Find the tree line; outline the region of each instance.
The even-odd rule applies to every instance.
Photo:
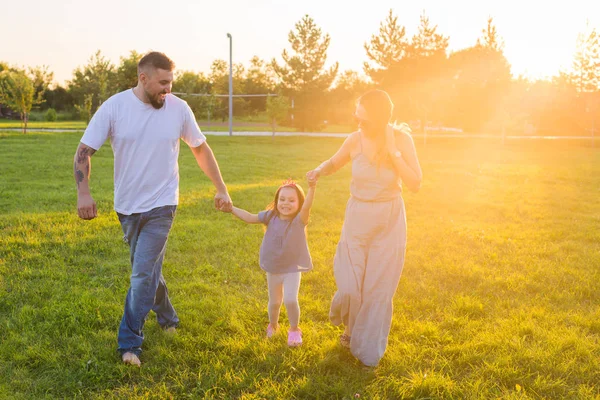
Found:
[[[327,68],[327,53],[331,38],[306,14],[288,34],[289,48],[282,50],[281,59],[264,60],[255,55],[246,66],[237,62],[233,67],[233,94],[277,94],[277,97],[234,97],[234,113],[236,117],[263,117],[305,131],[319,131],[327,124],[351,125],[356,98],[370,88],[380,88],[389,92],[395,104],[395,118],[399,121],[410,121],[414,130],[454,128],[473,133],[496,132],[578,135],[589,135],[600,113],[600,36],[595,28],[585,26],[577,39],[577,49],[569,71],[560,71],[552,79],[534,80],[513,76],[510,64],[504,54],[504,44],[491,17],[483,24],[480,37],[474,39],[472,46],[452,52],[448,50],[449,37],[440,32],[424,12],[420,17],[416,33],[410,38],[391,9],[377,31],[364,43],[365,59],[362,74],[357,71],[340,71],[337,61]],[[98,51],[82,66],[77,68],[65,86],[52,86],[53,74],[47,67],[19,68],[0,62],[0,113],[18,112],[25,124],[32,109],[47,110],[47,119],[56,119],[56,112],[69,113],[73,119],[88,120],[102,102],[115,93],[135,86],[137,82],[137,63],[143,55],[133,50],[115,66]],[[177,71],[172,92],[184,93],[183,97],[190,105],[199,120],[225,120],[228,115],[228,99],[217,95],[228,94],[229,70],[228,61],[217,59],[212,64],[208,73]]]

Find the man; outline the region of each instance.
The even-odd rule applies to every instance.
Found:
[[[170,93],[172,87],[174,63],[164,53],[152,52],[145,55],[138,63],[138,83],[136,87],[114,95],[101,105],[87,127],[75,155],[74,170],[78,196],[77,205],[79,218],[90,220],[97,216],[96,205],[90,193],[89,182],[91,157],[109,137],[114,155],[114,206],[130,249],[132,272],[123,315],[118,334],[118,349],[125,363],[140,366],[140,356],[143,337],[142,330],[146,316],[151,309],[156,313],[158,322],[163,329],[174,332],[179,320],[169,299],[166,284],[162,274],[162,264],[168,236],[178,203],[179,189],[178,156],[181,139],[190,147],[200,168],[210,179],[216,188],[215,207],[223,211],[231,211],[232,203],[215,158],[187,103]]]

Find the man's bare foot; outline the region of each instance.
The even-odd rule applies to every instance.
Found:
[[[177,330],[175,326],[172,326],[166,329],[165,330],[166,333],[169,334],[173,335],[177,333]]]
[[[125,364],[138,366],[139,367],[141,366],[141,362],[138,356],[135,354],[131,352],[127,352],[122,355],[122,360]]]

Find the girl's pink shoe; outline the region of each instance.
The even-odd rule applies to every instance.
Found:
[[[297,347],[301,345],[302,343],[302,333],[300,330],[294,331],[289,330],[291,331],[288,331],[288,346],[293,347]]]

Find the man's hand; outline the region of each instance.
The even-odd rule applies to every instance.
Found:
[[[228,212],[228,213],[232,211],[233,205],[232,201],[228,193],[226,192],[217,192],[214,199],[215,203],[215,207],[216,209],[224,212]]]
[[[85,220],[90,220],[97,217],[97,210],[95,202],[90,194],[86,194],[84,195],[78,195],[77,205],[78,215],[81,218]]]

